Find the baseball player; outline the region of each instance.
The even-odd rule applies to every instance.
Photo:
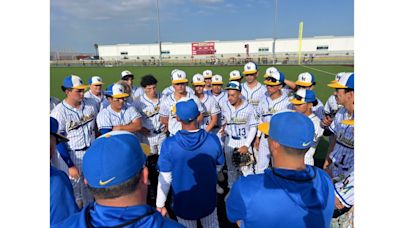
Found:
[[[71,183],[67,175],[62,171],[50,165],[50,225],[52,225],[62,221],[66,219],[73,214],[79,211],[79,210],[76,204]],[[54,156],[56,148],[56,144],[60,142],[66,142],[69,140],[60,134],[58,134],[58,124],[57,120],[50,116],[50,157]]]
[[[118,130],[127,131],[133,133],[138,131],[142,128],[141,117],[140,113],[136,110],[134,106],[129,106],[124,103],[129,94],[125,93],[123,86],[120,84],[111,84],[108,88],[105,94],[108,100],[110,105],[106,108],[100,111],[96,119],[99,130],[102,135],[109,132]]]
[[[320,120],[312,111],[313,106],[317,105],[317,102],[315,92],[311,90],[300,89],[294,94],[294,98],[289,101],[294,105],[294,109],[298,112],[302,113],[309,117],[313,123],[315,131],[314,136],[313,145],[309,148],[304,157],[305,164],[314,166],[314,159],[313,157],[315,153],[319,141],[323,134],[323,129],[320,125]]]
[[[295,86],[294,91],[295,91],[302,88],[305,89],[309,90],[313,90],[316,83],[314,77],[314,75],[308,72],[303,72],[305,73],[300,73],[298,76],[298,80],[294,82]],[[318,104],[315,106],[313,106],[313,113],[321,120],[325,117],[324,110],[324,106],[322,102],[317,98]],[[288,81],[287,79],[286,83],[290,83],[289,79]]]
[[[218,120],[218,114],[220,114],[220,107],[214,98],[214,97],[204,93],[205,86],[206,84],[204,80],[206,79],[200,74],[195,74],[192,80],[192,84],[194,88],[195,94],[201,102],[204,109],[203,117],[203,121],[200,123],[200,129],[204,129],[206,132],[210,132],[217,133],[220,129],[217,122]]]
[[[249,103],[256,109],[261,99],[265,98],[266,89],[262,84],[257,81],[258,71],[258,66],[253,62],[249,62],[245,64],[243,73],[245,76],[246,82],[242,84],[242,94]]]
[[[68,167],[68,172],[73,186],[74,192],[78,207],[81,207],[93,201],[92,197],[80,176],[82,168],[82,160],[85,153],[91,144],[95,137],[95,119],[97,115],[97,107],[93,100],[84,98],[84,91],[87,86],[83,84],[81,78],[75,75],[70,75],[65,77],[61,88],[66,95],[66,98],[53,109],[50,115],[59,122],[59,132],[70,140],[68,143],[61,143],[57,145],[57,149],[62,159]],[[52,159],[58,161],[55,165],[57,166],[62,164],[61,159]]]
[[[203,70],[202,76],[203,74],[205,84],[204,91],[210,91],[212,88],[212,78],[213,74],[211,70],[205,70],[204,72]]]
[[[236,81],[240,83],[241,83],[241,81],[243,77],[240,72],[241,71],[235,70],[234,70],[230,72],[229,77],[229,81]]]
[[[101,106],[103,102],[105,99],[102,88],[103,83],[101,77],[97,76],[91,76],[88,81],[89,85],[89,89],[86,93],[85,91],[84,97],[88,99],[93,99],[97,104],[98,110],[99,112],[102,108]]]
[[[314,133],[314,127],[312,122],[306,115],[296,112],[287,111],[278,113],[272,116],[270,121],[259,125],[260,130],[267,135],[272,156],[272,169],[266,169],[264,173],[240,178],[233,186],[226,203],[227,218],[232,222],[237,222],[240,227],[268,227],[281,228],[294,227],[298,228],[315,227],[329,227],[334,208],[334,189],[332,181],[324,171],[314,166],[304,165],[304,154],[313,143]]]
[[[290,109],[290,104],[289,99],[285,93],[281,90],[284,86],[285,77],[281,72],[277,71],[271,73],[269,77],[265,78],[264,84],[266,85],[267,91],[268,96],[264,96],[261,100],[256,110],[257,114],[259,118],[259,122],[269,122],[272,115],[278,112],[283,110]],[[257,156],[256,173],[258,174],[263,173],[270,163],[271,155],[268,144],[267,138],[258,131],[254,146],[258,151]]]
[[[121,72],[121,80],[122,80],[126,81],[131,88],[131,93],[129,99],[128,97],[128,102],[131,103],[133,103],[133,100],[142,95],[143,95],[143,88],[133,85],[134,76],[130,71],[126,70],[125,70]]]
[[[335,95],[332,94],[328,99],[326,103],[325,104],[324,109],[325,115],[330,116],[328,117],[332,118],[342,106],[338,104]],[[335,75],[335,80],[331,81],[331,83],[334,83],[339,81],[341,77],[345,74],[345,72],[341,72]]]
[[[53,110],[56,105],[60,103],[60,101],[57,97],[51,96],[50,97],[50,112]]]
[[[169,96],[169,95],[174,93],[175,90],[173,85],[170,86],[166,88],[162,91],[162,96],[165,97]],[[194,95],[194,93],[193,89],[187,86],[187,83],[186,85],[186,92],[191,93]],[[182,71],[178,69],[175,69],[171,71],[171,80],[172,80],[174,72],[178,71]]]
[[[186,77],[186,72],[179,70],[175,70],[172,75],[172,84],[174,91],[172,94],[165,96],[161,102],[160,109],[159,114],[160,112],[160,120],[167,128],[170,134],[173,135],[181,129],[181,125],[176,119],[176,111],[175,106],[176,102],[183,98],[191,98],[197,103],[200,114],[197,120],[198,122],[202,122],[204,109],[200,101],[193,93],[187,92],[186,87],[188,81]]]
[[[241,85],[237,82],[233,81],[228,83],[227,87],[225,88],[228,92],[228,102],[221,107],[222,114],[224,117],[225,124],[223,128],[226,135],[225,140],[225,149],[224,147],[228,176],[228,188],[232,187],[233,183],[237,180],[239,172],[241,171],[243,175],[254,174],[254,163],[247,166],[241,166],[240,169],[233,164],[232,157],[235,149],[241,154],[250,153],[253,157],[253,152],[250,146],[257,132],[257,128],[256,128],[258,121],[256,112],[253,107],[245,100],[241,99]]]
[[[171,184],[173,189],[173,210],[177,217],[179,222],[189,228],[197,228],[197,219],[202,223],[202,227],[219,227],[217,213],[217,196],[215,187],[217,183],[217,167],[221,168],[224,163],[224,158],[222,148],[216,135],[207,133],[204,129],[198,129],[197,117],[200,113],[197,105],[193,99],[188,99],[184,98],[176,103],[176,113],[178,121],[182,124],[182,130],[178,131],[175,135],[166,139],[162,146],[158,162],[158,166],[160,170],[158,185],[157,200],[157,210],[166,216],[167,212],[165,207],[165,203]]]
[[[335,187],[335,208],[332,219],[331,223],[331,227],[349,227],[349,228],[353,227],[353,216],[354,194],[354,170],[348,174],[344,179],[338,182],[334,183]]]
[[[283,86],[281,89],[281,92],[289,97],[292,92],[293,88],[294,90],[296,86],[295,83],[285,78]],[[276,68],[274,67],[270,67],[266,69],[266,73],[264,75],[264,80],[269,77],[273,74],[277,74],[275,73],[278,72],[282,75],[284,76],[284,74]]]
[[[96,202],[90,204],[77,213],[60,223],[55,225],[54,228],[63,227],[123,227],[127,228],[140,227],[144,228],[151,227],[184,227],[178,223],[163,217],[158,211],[146,204],[146,200],[148,179],[148,170],[146,166],[146,157],[137,138],[131,133],[124,131],[113,131],[97,138],[89,149],[84,157],[83,166],[83,174],[90,190],[94,195]]]

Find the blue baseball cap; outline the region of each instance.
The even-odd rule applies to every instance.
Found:
[[[313,142],[315,129],[313,124],[310,118],[299,112],[286,111],[284,112],[280,112],[272,116],[270,122],[266,122],[259,125],[258,128],[260,131],[267,135],[272,139],[280,144],[291,148],[300,149],[306,149],[313,146]]]
[[[68,142],[69,140],[64,136],[58,133],[59,124],[57,120],[55,118],[51,117],[50,118],[50,134],[55,136],[57,140],[57,143],[62,142]]]
[[[121,184],[139,173],[145,165],[146,157],[136,136],[130,132],[124,131],[112,131],[105,134],[96,139],[86,152],[83,158],[83,174],[87,180],[90,187],[95,188],[107,188]]]
[[[129,94],[125,93],[123,85],[116,83],[117,84],[112,84],[108,86],[106,92],[105,90],[105,95],[108,96],[115,98],[125,98],[129,96]]]
[[[318,101],[317,103],[315,92],[311,90],[303,89],[298,89],[294,95],[294,98],[289,100],[292,104],[298,105],[306,103],[313,103],[314,106],[317,105]]]
[[[63,83],[63,87],[69,89],[85,89],[89,86],[88,85],[84,85],[82,79],[78,76],[74,75],[70,75],[66,77],[65,76]]]
[[[329,84],[328,83],[328,87],[334,88],[337,89],[345,89],[347,88],[355,90],[354,89],[354,74],[352,71],[351,73],[347,73],[343,74],[339,81]]]
[[[183,98],[177,102],[176,105],[176,114],[179,118],[182,121],[187,123],[192,121],[197,118],[197,117],[200,113],[196,104],[193,99],[187,99]]]
[[[241,91],[242,89],[241,84],[239,82],[235,81],[230,81],[225,88],[225,90],[234,90]]]

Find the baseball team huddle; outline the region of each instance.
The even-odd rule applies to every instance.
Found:
[[[327,87],[332,88],[332,93],[325,105],[318,99],[314,90],[316,84],[314,75],[308,72],[299,74],[297,81],[289,81],[276,67],[268,67],[263,75],[263,86],[257,79],[261,73],[256,63],[247,62],[242,72],[235,70],[229,73],[229,82],[224,82],[223,77],[209,70],[193,75],[190,82],[184,70],[174,69],[171,73],[171,85],[158,93],[156,78],[151,74],[141,77],[139,86],[134,86],[135,75],[128,70],[122,71],[119,81],[104,88],[101,76],[91,76],[86,86],[78,75],[65,76],[61,89],[67,96],[61,101],[54,97],[50,97],[50,158],[50,223],[52,227],[196,227],[201,223],[202,227],[224,227],[219,222],[217,211],[217,194],[225,195],[226,215],[229,221],[241,227],[353,227],[354,137],[354,72],[339,72]],[[322,169],[314,166],[314,155],[322,135],[329,137],[329,147]],[[227,178],[227,189],[223,189],[220,185]]]

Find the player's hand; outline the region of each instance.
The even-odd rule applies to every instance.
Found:
[[[324,129],[325,128],[331,125],[331,124],[333,120],[332,118],[326,115],[321,122],[321,125]]]
[[[165,217],[167,214],[168,216],[168,212],[166,208],[165,207],[159,208],[161,207],[157,207],[157,212],[158,210],[161,214],[161,215]]]
[[[219,128],[221,129],[217,132],[221,135],[221,137],[225,136],[225,133],[224,128]]]
[[[259,150],[260,140],[259,136],[258,138],[257,136],[254,142],[254,148],[257,150]]]
[[[140,133],[147,137],[148,136],[150,135],[150,131],[146,128],[142,127],[139,131],[139,133]]]
[[[76,166],[71,166],[73,167],[68,168],[68,172],[70,177],[75,180],[78,180],[80,176],[80,175],[79,171]]]
[[[248,147],[247,146],[243,146],[239,148],[238,151],[240,154],[246,154],[248,151]]]
[[[335,199],[335,208],[339,209],[343,209],[344,207],[344,206],[336,196]]]
[[[114,131],[121,130],[120,126],[113,126],[112,131]]]

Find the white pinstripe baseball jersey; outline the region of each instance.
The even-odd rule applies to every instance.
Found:
[[[312,110],[315,115],[321,120],[325,117],[324,106],[322,102],[317,98],[318,103],[317,105],[312,107]]]
[[[336,196],[344,206],[349,208],[350,207],[355,204],[354,203],[354,171],[351,171],[345,178],[335,183],[335,194]]]
[[[138,104],[137,106],[139,111],[142,116],[141,118],[142,122],[142,126],[150,131],[147,137],[143,135],[139,137],[142,143],[150,144],[150,149],[152,154],[159,154],[161,147],[161,143],[166,139],[166,135],[163,131],[165,127],[160,120],[160,116],[159,112],[160,108],[160,105],[162,98],[160,94],[157,94],[157,101],[154,101],[146,96],[144,93],[138,100]]]
[[[178,131],[182,129],[182,127],[180,123],[176,120],[176,113],[175,107],[177,100],[175,100],[174,92],[164,98],[161,102],[160,109],[159,114],[160,112],[160,116],[169,118],[168,125],[168,131],[173,135]],[[188,98],[192,98],[194,100],[198,107],[199,112],[202,113],[204,112],[204,109],[199,100],[195,95],[191,93],[187,93],[186,97]]]
[[[336,113],[339,109],[340,108],[344,106],[338,104],[336,99],[334,95],[331,95],[328,99],[324,107],[324,112],[327,114]]]
[[[247,81],[246,83],[242,83],[242,90],[241,92],[245,99],[256,108],[258,105],[261,99],[266,96],[267,91],[266,87],[261,84],[262,83],[257,82],[257,84],[254,88],[250,89],[248,86]]]
[[[211,91],[207,91],[207,93],[205,94],[212,95],[217,102],[219,106],[220,110],[222,106],[222,105],[227,103],[229,102],[228,99],[227,92],[224,90],[222,90],[220,94],[216,96]],[[218,117],[217,126],[221,127],[224,123],[224,118],[221,112],[218,115]]]
[[[321,120],[313,113],[312,114],[308,116],[312,121],[315,129],[314,138],[313,143],[315,144],[311,147],[310,147],[308,151],[306,152],[304,160],[305,160],[305,164],[310,165],[314,165],[314,161],[313,157],[315,153],[317,147],[321,137],[322,137],[324,131],[321,127],[320,124]]]
[[[217,114],[221,113],[220,107],[217,102],[214,98],[213,96],[210,96],[206,94],[205,93],[203,99],[200,100],[205,111],[203,114],[203,121],[199,124],[199,128],[204,129],[206,129],[209,124],[211,120],[211,116]],[[217,126],[221,126],[219,125],[218,124],[218,120],[217,122]]]
[[[134,104],[136,99],[137,99],[142,95],[144,94],[144,91],[142,87],[132,86],[132,89],[131,94],[128,98],[126,102],[129,104]]]
[[[164,97],[169,96],[169,95],[174,93],[175,91],[175,90],[172,85],[166,88],[162,91],[162,96]],[[195,93],[192,88],[191,88],[188,86],[186,86],[186,92],[193,94],[195,94]]]
[[[242,100],[241,106],[237,109],[228,102],[224,104],[221,108],[222,114],[226,122],[225,131],[227,135],[228,143],[227,145],[233,147],[239,147],[243,146],[246,140],[249,131],[251,127],[257,127],[258,121],[257,114],[253,106],[249,104],[246,100]]]
[[[97,125],[99,129],[111,129],[115,126],[124,125],[126,125],[141,117],[140,113],[132,106],[124,105],[120,112],[113,111],[110,105],[109,106],[101,111],[100,112],[97,117],[96,122],[97,120]]]
[[[100,111],[102,107],[102,105],[101,105],[104,100],[106,100],[106,98],[103,93],[103,91],[100,96],[101,97],[94,95],[89,89],[86,93],[85,91],[84,97],[89,99],[93,99],[96,103],[98,108],[98,111]]]
[[[282,95],[278,98],[273,100],[268,96],[264,97],[260,102],[256,111],[259,118],[259,123],[265,122],[269,122],[273,114],[283,110],[290,109],[291,104],[286,94],[282,93]],[[269,150],[267,138],[263,134],[260,139],[259,149],[257,156],[256,173],[258,174],[263,173],[266,168],[268,168],[269,163],[271,158],[271,155]]]
[[[93,100],[84,98],[79,108],[75,108],[66,103],[64,100],[55,107],[51,113],[51,116],[55,118],[59,123],[59,132],[65,134],[69,140],[68,144],[71,150],[77,150],[91,146],[91,142],[95,139],[94,129],[96,116],[97,116],[97,110],[96,105]]]
[[[332,173],[334,178],[338,177],[342,175],[346,175],[349,171],[353,170],[354,164],[354,126],[352,125],[343,124],[342,121],[352,119],[354,118],[348,114],[345,108],[340,108],[335,117],[333,121],[329,127],[329,130],[335,134],[336,138],[336,143],[333,150],[329,156],[332,161],[331,167],[332,169]]]

